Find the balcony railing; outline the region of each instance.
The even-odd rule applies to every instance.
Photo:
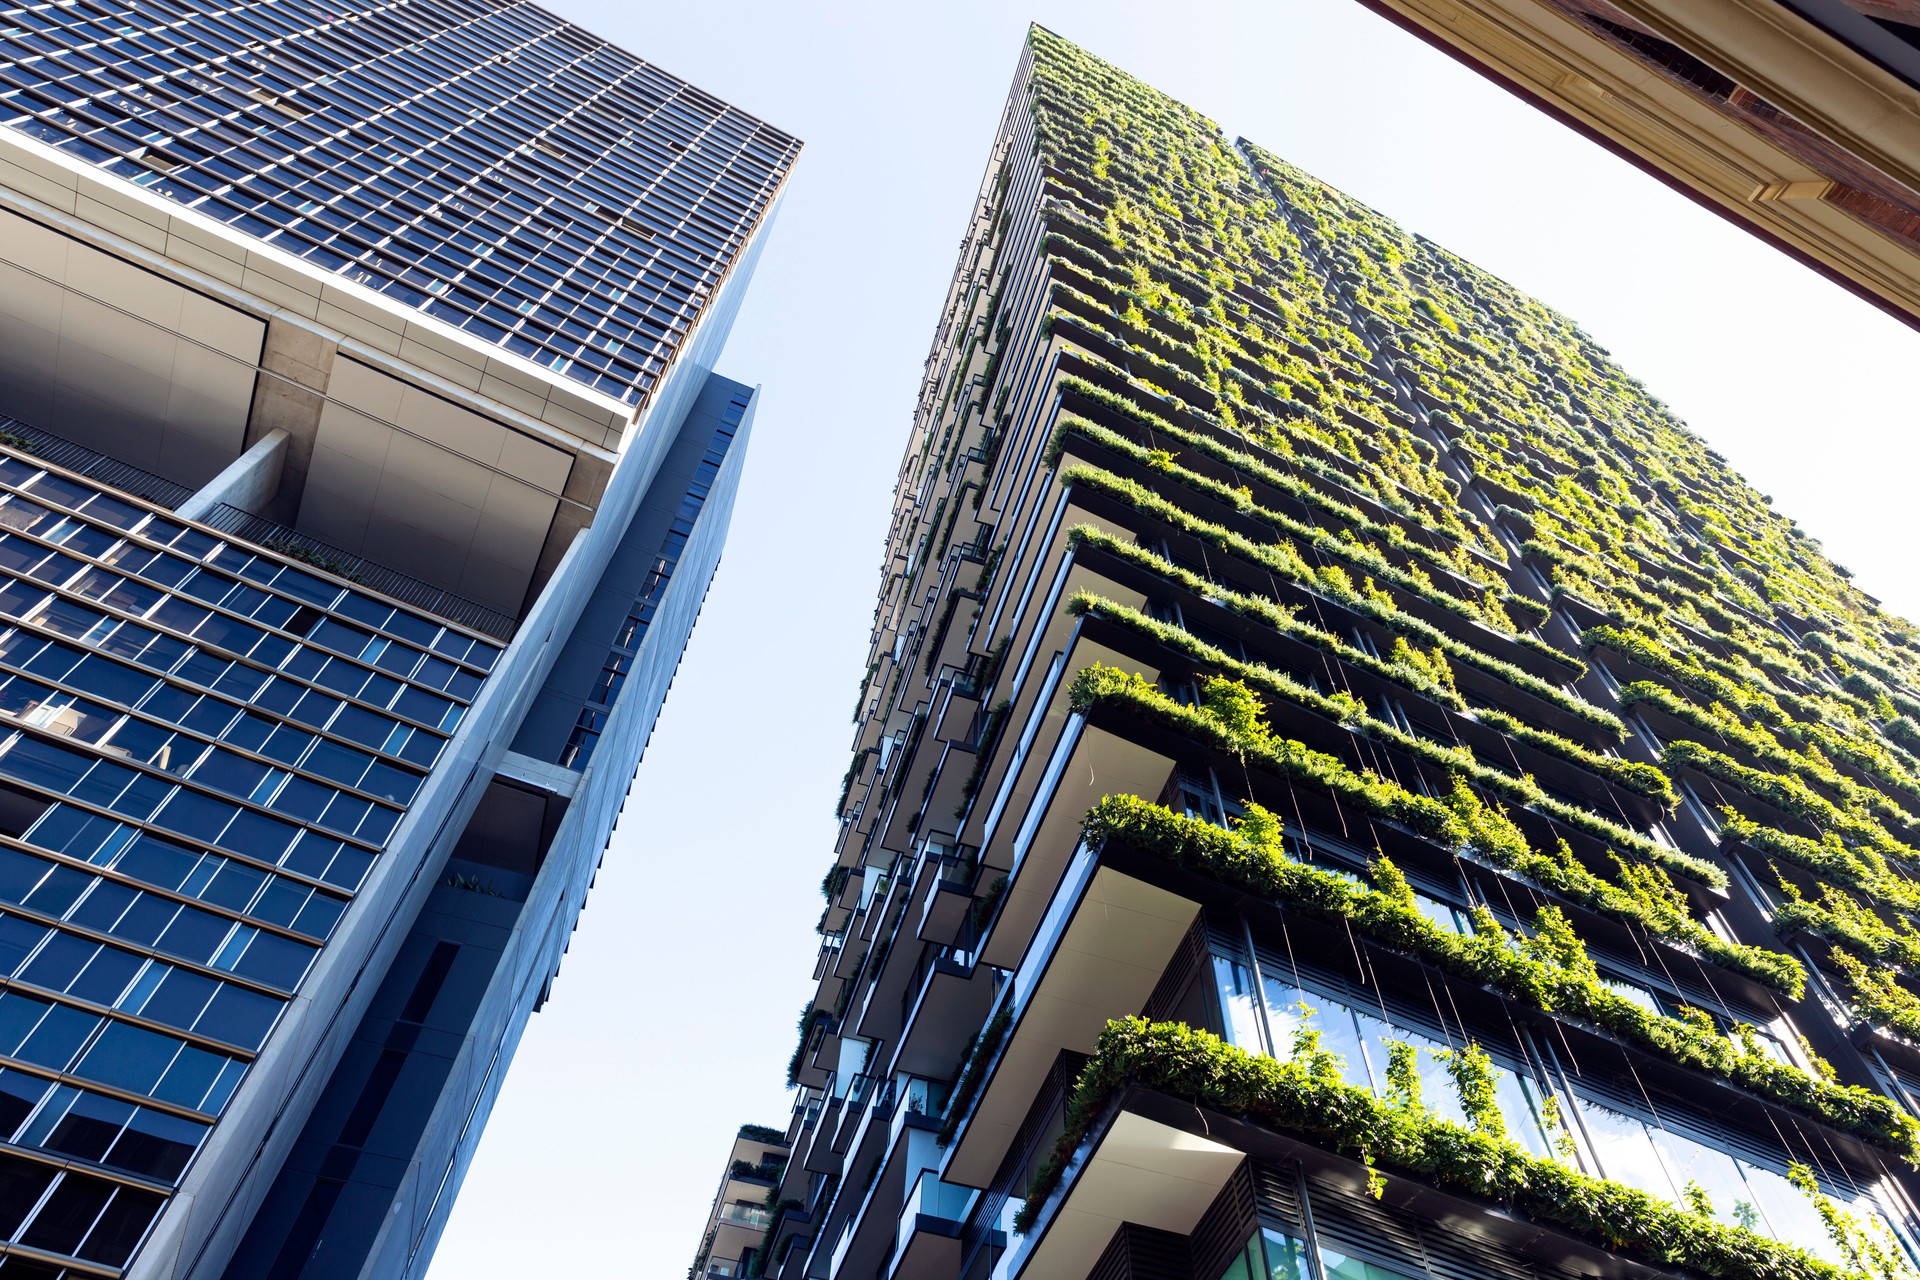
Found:
[[[951,685],[956,696],[978,700],[981,693],[976,674],[971,665],[963,667],[952,664],[944,664],[934,678],[936,688],[942,684]]]
[[[930,1119],[942,1118],[950,1089],[950,1084],[910,1075],[896,1076],[893,1084],[896,1090],[902,1113],[920,1115]]]
[[[170,510],[177,508],[193,495],[193,490],[0,413],[0,442],[19,451]]]
[[[204,518],[205,523],[223,532],[289,556],[371,588],[418,609],[500,639],[510,639],[516,627],[516,620],[451,592],[433,586],[246,511],[224,504],[216,504]]]
[[[958,1224],[966,1220],[978,1192],[974,1189],[946,1183],[939,1179],[938,1170],[926,1169],[915,1181],[905,1200],[899,1218],[894,1254],[896,1259],[906,1250],[923,1217],[937,1219]]]
[[[771,1223],[772,1215],[771,1211],[765,1208],[728,1202],[722,1205],[719,1216],[720,1221],[763,1231]]]
[[[880,1083],[874,1076],[865,1074],[855,1074],[849,1078],[845,1094],[849,1107],[857,1107],[864,1104],[875,1092]]]

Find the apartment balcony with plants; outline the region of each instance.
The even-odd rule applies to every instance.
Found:
[[[1916,827],[1920,827],[1920,655],[1911,626],[1886,613],[1569,320],[1038,27],[1025,50],[938,325],[903,462],[818,928],[822,943],[787,1074],[796,1097],[762,1273],[786,1278],[1591,1276],[1908,1277],[1915,1274],[1920,1008]]]

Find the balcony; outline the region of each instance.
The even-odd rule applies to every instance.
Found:
[[[718,1217],[720,1222],[750,1229],[764,1231],[772,1222],[772,1212],[764,1207],[758,1207],[735,1203],[722,1204]]]
[[[1082,622],[1060,606],[1076,592],[1087,590],[1133,607],[1143,607],[1147,596],[1136,586],[1117,581],[1112,574],[1084,562],[1058,529],[1085,523],[1113,529],[1117,521],[1078,502],[1099,495],[1076,495],[1070,489],[1055,513],[1054,545],[1034,573],[1033,582],[1050,586],[1023,610],[1006,658],[1022,692],[1001,732],[1001,745],[969,810],[967,837],[972,840],[977,813],[986,813],[978,838],[983,863],[1006,871],[1014,865],[1016,833],[1003,826],[1002,819],[1017,815],[1034,816],[1032,801],[1041,780],[1041,766],[1070,714],[1066,690],[1078,669],[1096,662],[1121,663],[1153,680],[1158,670],[1081,639]],[[1124,779],[1146,772],[1141,761],[1111,760]],[[1045,678],[1028,666],[1058,654]],[[989,954],[991,962],[1010,968],[1019,958]],[[1167,773],[1151,780],[1155,795]],[[1107,792],[1115,788],[1102,774]],[[1087,805],[1106,791],[1088,796]]]
[[[939,1076],[951,1073],[965,1045],[967,1034],[981,1024],[999,989],[999,972],[973,962],[972,957],[929,946],[923,953],[903,995],[902,1029],[894,1061],[895,1069],[923,1076]]]
[[[946,665],[936,676],[935,712],[931,717],[934,741],[963,743],[972,741],[973,724],[979,711],[980,690],[973,674],[967,669]]]
[[[868,1106],[885,1092],[887,1082],[868,1074],[856,1074],[849,1077],[844,1102],[831,1142],[831,1148],[836,1154],[844,1156],[849,1149],[855,1134],[867,1118]]]
[[[817,955],[813,976],[816,981],[820,980],[837,960],[839,952],[845,946],[846,932],[846,924],[844,920],[836,929],[823,935]]]
[[[766,1261],[762,1269],[765,1276],[781,1275],[781,1264],[791,1249],[798,1249],[803,1257],[808,1246],[808,1231],[813,1218],[807,1210],[789,1206],[780,1219],[772,1234],[762,1240],[761,1246]]]
[[[886,1274],[894,1280],[945,1280],[958,1272],[962,1227],[979,1193],[973,1189],[941,1181],[936,1170],[924,1170],[915,1181],[900,1212],[893,1254]]]
[[[1062,1052],[1090,1054],[1108,1020],[1143,1009],[1195,923],[1201,904],[1128,874],[1118,865],[1131,851],[1114,848],[1111,855],[1080,845],[993,1016],[1005,1010],[1010,1018],[997,1051],[984,1067],[973,1108],[960,1125],[945,1170],[950,1181],[986,1187]]]
[[[776,1276],[781,1280],[803,1280],[813,1244],[813,1237],[805,1235],[796,1235],[788,1238],[785,1248],[769,1256],[776,1260],[769,1263],[766,1275]]]
[[[924,941],[946,946],[957,944],[969,920],[974,900],[973,888],[978,869],[977,863],[942,856],[929,892],[925,896],[916,925],[916,935]]]
[[[976,749],[973,744],[959,741],[927,744],[930,752],[935,745],[939,747],[937,768],[927,789],[924,800],[914,814],[910,828],[913,833],[950,839],[957,833],[966,802],[966,787],[975,767]],[[970,713],[967,718],[970,725],[973,719]]]
[[[850,1169],[861,1166],[876,1170],[867,1186],[842,1187],[842,1201],[834,1205],[834,1216],[846,1215],[824,1259],[816,1248],[815,1269],[829,1261],[831,1276],[882,1275],[896,1251],[899,1208],[920,1177],[940,1165],[941,1153],[935,1138],[941,1124],[936,1114],[898,1105],[885,1131],[885,1141],[870,1158],[866,1153],[868,1142],[863,1138],[860,1159],[848,1163]],[[917,1093],[910,1083],[899,1088],[910,1104]],[[920,1090],[917,1097],[931,1102],[935,1090]]]
[[[19,452],[42,462],[88,478],[170,510],[176,509],[195,493],[193,488],[167,480],[141,469],[0,413],[0,440]]]
[[[1114,1102],[1070,1163],[1060,1185],[1027,1235],[1010,1235],[1011,1246],[995,1267],[992,1280],[1083,1280],[1123,1222],[1185,1236],[1191,1234],[1246,1157],[1242,1149],[1170,1122],[1171,1099],[1130,1089]]]
[[[1112,793],[1159,797],[1174,767],[1174,758],[1093,723],[1068,708],[1065,688],[1069,674],[1095,662],[1117,663],[1154,679],[1157,670],[1077,634],[1062,661],[1058,687],[1048,704],[1034,707],[1018,764],[1003,781],[995,810],[1023,815],[1013,832],[994,821],[982,850],[985,862],[1012,867],[998,914],[981,948],[984,961],[1003,968],[1016,968],[1078,844],[1080,819],[1097,801]],[[1049,742],[1045,731],[1058,722],[1057,736]]]
[[[921,920],[950,877],[965,874],[958,861],[944,851],[942,842],[926,841],[919,846],[919,861],[899,876],[899,915],[903,923],[879,969],[868,973],[871,983],[863,993],[864,998],[848,1008],[849,1033],[869,1040],[895,1041],[903,1019],[911,1005],[906,993],[918,984],[922,975],[915,971],[922,947],[914,944],[914,924]],[[952,898],[951,888],[944,896]]]
[[[830,1071],[815,1103],[818,1109],[814,1113],[809,1136],[796,1145],[794,1157],[800,1168],[812,1173],[839,1173],[841,1163],[832,1147],[832,1140],[844,1105],[848,1078]]]

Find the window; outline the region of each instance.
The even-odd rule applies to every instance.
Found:
[[[1256,995],[1251,967],[1215,946],[1213,962],[1225,1038],[1243,1048],[1287,1059],[1309,1043],[1337,1058],[1345,1082],[1384,1095],[1390,1089],[1387,1074],[1392,1041],[1414,1048],[1424,1103],[1442,1116],[1464,1125],[1468,1121],[1446,1063],[1449,1053],[1465,1046],[1464,1036],[1443,1037],[1415,1024],[1390,1004],[1383,1010],[1377,999],[1365,1006],[1332,992],[1332,984],[1297,985],[1293,967],[1262,959],[1262,988]],[[1482,1045],[1495,1060],[1496,1095],[1509,1135],[1538,1156],[1551,1155],[1545,1112],[1546,1090],[1512,1047],[1484,1041]]]

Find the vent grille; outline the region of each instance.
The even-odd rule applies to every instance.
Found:
[[[1304,1233],[1304,1221],[1301,1213],[1296,1168],[1255,1163],[1251,1173],[1258,1213],[1261,1217],[1280,1223],[1297,1234]]]
[[[1207,955],[1207,930],[1199,918],[1181,943],[1167,970],[1151,995],[1143,1011],[1144,1016],[1153,1021],[1165,1020],[1172,1014],[1196,972],[1205,964]]]
[[[1234,1256],[1244,1250],[1256,1229],[1256,1198],[1250,1161],[1243,1160],[1230,1177],[1214,1202],[1196,1225],[1189,1239],[1192,1273],[1197,1276],[1216,1277],[1223,1273]]]
[[[1191,1274],[1186,1239],[1175,1234],[1124,1222],[1115,1231],[1113,1237],[1088,1275],[1088,1280],[1188,1280]]]
[[[1409,1216],[1368,1198],[1353,1195],[1316,1181],[1308,1186],[1314,1226],[1322,1244],[1348,1256],[1394,1269],[1412,1268],[1417,1275],[1428,1272],[1427,1254],[1416,1222]]]

